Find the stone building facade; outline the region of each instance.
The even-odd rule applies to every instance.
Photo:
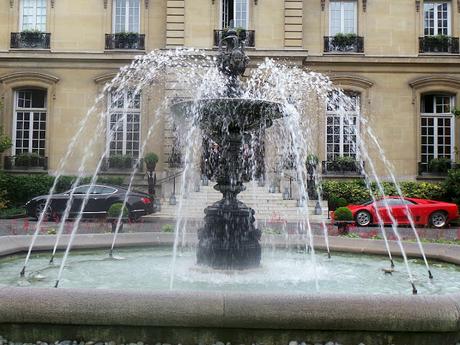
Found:
[[[460,34],[460,0],[135,0],[3,0],[0,4],[0,69],[1,123],[5,132],[13,137],[14,147],[6,153],[5,168],[14,168],[15,160],[7,158],[31,151],[48,159],[39,162],[51,172],[56,169],[81,121],[105,83],[113,77],[121,66],[128,64],[135,56],[157,48],[193,47],[213,51],[220,30],[232,23],[247,30],[248,53],[253,66],[267,57],[279,58],[305,68],[327,74],[338,85],[355,96],[357,103],[375,133],[400,179],[412,179],[426,176],[433,158],[456,160],[460,136],[453,113],[460,105],[460,63],[458,38]],[[330,161],[348,154],[343,121],[332,112],[326,112],[319,126],[317,150],[320,161]],[[133,153],[133,142],[144,136],[151,121],[149,99],[143,99],[135,109],[130,109],[139,133],[121,136],[119,149],[122,154]],[[168,128],[166,124],[159,124],[147,148],[160,154],[159,170],[166,169]],[[82,135],[89,138],[96,135],[102,153],[107,143],[107,137],[90,131]],[[376,169],[383,177],[387,173],[379,162]],[[79,162],[73,162],[67,172],[76,171]],[[370,154],[377,156],[375,148]]]

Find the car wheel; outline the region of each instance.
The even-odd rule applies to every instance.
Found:
[[[355,218],[356,224],[359,226],[366,226],[370,225],[372,221],[372,217],[370,213],[367,211],[361,210],[356,213]]]
[[[435,211],[437,212],[432,213],[429,218],[429,224],[436,228],[441,228],[445,226],[447,221],[447,217],[445,213],[441,211]]]
[[[45,208],[46,202],[45,200],[41,200],[37,205],[35,209],[35,218],[38,220],[43,212]],[[49,204],[43,218],[44,221],[48,221],[51,217],[51,208]]]

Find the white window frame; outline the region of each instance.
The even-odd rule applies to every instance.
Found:
[[[347,111],[348,117],[341,112],[337,112],[336,110],[327,110],[327,104],[326,107],[325,138],[324,137],[325,146],[325,160],[329,162],[328,153],[334,154],[334,150],[331,152],[328,151],[327,144],[328,146],[327,138],[328,134],[327,131],[328,127],[327,120],[330,116],[333,120],[335,118],[339,118],[339,157],[349,156],[348,152],[344,152],[344,145],[349,143],[344,143],[344,126],[349,126],[350,127],[354,125],[345,123],[348,119],[351,120],[355,119],[356,122],[354,131],[355,141],[354,145],[355,149],[354,155],[357,162],[360,158],[359,142],[360,138],[359,136],[360,130],[360,112],[361,94],[356,91],[355,96],[357,98],[356,105],[356,109],[353,111]],[[334,123],[331,125],[334,126]]]
[[[227,0],[221,0],[220,13],[219,17],[220,19],[220,29],[225,29],[224,24],[224,17],[223,19],[224,13],[224,3],[228,1],[230,0]],[[248,30],[249,28],[249,4],[250,0],[245,0],[246,2],[246,19],[245,17],[246,26],[244,29]],[[230,1],[233,1],[233,14],[235,18],[236,9],[236,5],[235,1],[237,0],[232,0]],[[237,24],[236,26],[234,22],[234,26],[237,27]]]
[[[354,9],[354,34],[358,34],[358,10],[357,1],[355,0],[334,0],[336,1],[331,1],[329,5],[329,34],[330,36],[334,36],[336,34],[332,34],[332,9],[331,2],[340,3],[341,9],[341,16],[340,20],[341,24],[340,33],[344,33],[345,32],[344,13],[344,8],[343,4],[346,3],[353,3]]]
[[[127,136],[128,114],[139,114],[139,131],[138,133],[139,137],[138,141],[139,145],[138,151],[139,153],[138,157],[132,157],[135,159],[139,158],[140,153],[140,148],[142,141],[142,136],[141,138],[142,130],[142,120],[141,116],[142,98],[140,94],[139,99],[139,108],[128,108],[128,92],[123,90],[123,108],[112,108],[113,100],[112,102],[113,96],[111,93],[108,98],[109,102],[108,105],[107,130],[107,136],[106,140],[107,144],[107,156],[110,157],[111,153],[110,145],[114,138],[111,138],[110,132],[111,130],[111,115],[114,113],[121,114],[123,120],[122,127],[123,134],[122,137],[122,155],[128,154],[127,151]]]
[[[433,98],[434,103],[433,105],[434,113],[426,113],[420,112],[421,118],[433,118],[433,126],[434,130],[433,139],[433,144],[428,144],[433,146],[433,159],[440,158],[438,152],[438,140],[440,136],[438,133],[438,126],[437,119],[442,118],[449,118],[451,123],[450,134],[451,141],[450,146],[450,157],[449,159],[453,161],[455,158],[455,116],[451,113],[436,113],[436,100],[437,99]],[[446,97],[450,97],[450,107],[452,110],[455,106],[455,96],[447,94],[439,93],[430,93],[430,95],[437,96]],[[422,124],[420,121],[420,161],[423,161],[422,157],[423,155],[422,150],[422,146],[427,145],[422,143]],[[428,161],[423,163],[429,163]]]
[[[23,28],[24,4],[24,0],[20,0],[20,4],[19,5],[20,9],[19,24],[19,30],[20,32],[26,30]],[[44,29],[39,31],[46,32],[47,28],[48,14],[48,10],[47,1],[45,1],[45,20]],[[36,0],[34,0],[34,5],[35,17],[34,15],[35,21],[35,30],[37,27],[37,4]]]
[[[433,36],[431,35],[425,35],[425,13],[426,13],[425,9],[425,5],[430,4],[440,4],[447,3],[447,8],[448,16],[447,14],[448,27],[448,31],[447,36],[451,36],[452,34],[452,10],[451,1],[447,1],[443,0],[445,1],[425,1],[423,4],[423,35],[426,36]],[[434,25],[433,27],[434,31],[434,36],[438,35],[437,32],[438,32],[437,9],[435,6],[434,19],[433,21]]]
[[[17,112],[29,113],[29,135],[28,153],[33,153],[33,129],[34,131],[33,125],[34,121],[33,117],[33,113],[36,112],[45,113],[46,118],[45,121],[45,139],[38,138],[39,141],[43,139],[45,143],[44,152],[44,156],[46,156],[46,135],[48,119],[47,102],[47,91],[43,90],[45,97],[44,104],[45,102],[45,108],[22,108],[18,107],[19,92],[21,92],[30,89],[24,88],[14,91],[14,105],[12,137],[12,141],[13,143],[12,148],[12,152],[15,157],[16,153],[17,145],[16,147],[17,133]],[[37,148],[40,150],[40,147]]]
[[[141,10],[142,6],[141,5],[140,0],[138,0],[139,8],[138,19],[138,26],[137,31],[129,31],[129,21],[130,15],[129,13],[130,9],[129,4],[129,0],[124,0],[125,2],[125,16],[124,31],[116,31],[116,12],[117,10],[116,5],[116,1],[118,0],[113,0],[112,5],[112,32],[114,33],[127,32],[133,32],[140,33],[141,21],[140,23],[141,17]]]

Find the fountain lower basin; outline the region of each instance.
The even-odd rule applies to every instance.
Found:
[[[409,287],[406,295],[387,295],[353,294],[343,291],[331,294],[271,292],[260,291],[257,287],[251,292],[207,291],[149,291],[145,289],[115,289],[2,287],[0,291],[0,334],[19,341],[30,341],[53,339],[83,339],[92,340],[105,339],[121,342],[134,341],[192,344],[211,344],[220,341],[242,344],[258,343],[271,344],[287,344],[291,339],[314,343],[325,343],[332,340],[341,344],[393,344],[397,345],[454,344],[460,339],[460,293],[450,293],[443,295],[411,295]],[[384,246],[380,241],[339,238],[331,238],[331,252],[345,251],[358,253],[385,254]],[[120,234],[120,247],[139,247],[147,245],[171,245],[172,234],[139,233],[135,234]],[[460,248],[456,246],[426,245],[428,257],[460,264]],[[27,249],[30,237],[26,236],[0,237],[0,255],[4,256],[22,252]],[[111,234],[98,235],[79,235],[74,243],[76,249],[88,249],[105,248],[110,244]],[[40,251],[51,249],[55,236],[39,236],[36,249]],[[286,241],[274,238],[262,238],[263,246],[285,247]],[[417,247],[415,243],[406,243],[409,257],[417,257]],[[316,242],[319,250],[325,245],[318,238]],[[186,240],[190,242],[196,241],[194,234]],[[65,246],[68,238],[64,237],[60,246]],[[397,246],[392,242],[392,249],[397,255]],[[296,239],[292,238],[290,244],[297,247]],[[382,266],[386,261],[382,256]]]
[[[174,283],[174,289],[182,291],[204,291],[251,292],[256,291],[281,295],[309,293],[327,293],[404,295],[410,293],[406,272],[402,261],[396,262],[397,268],[391,275],[383,273],[382,268],[387,268],[388,262],[383,257],[342,253],[335,253],[332,259],[320,254],[317,259],[317,269],[315,274],[309,255],[303,250],[273,250],[266,247],[260,267],[244,271],[216,270],[196,265],[195,249],[186,249],[179,254],[176,263]],[[113,260],[109,258],[106,250],[100,250],[73,252],[67,263],[60,287],[67,288],[127,289],[150,291],[168,290],[172,258],[170,247],[155,247],[151,248],[130,248],[117,250]],[[60,258],[56,257],[57,264],[49,265],[49,253],[40,253],[31,258],[28,274],[25,278],[19,278],[17,272],[21,270],[24,259],[22,255],[0,260],[0,287],[15,286],[52,287],[57,276]],[[441,295],[451,293],[460,293],[460,266],[438,262],[432,263],[432,272],[436,279],[428,280],[423,262],[413,258],[410,263],[419,293],[425,295]],[[315,275],[317,273],[320,291],[315,291]]]

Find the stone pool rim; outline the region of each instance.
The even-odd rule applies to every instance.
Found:
[[[248,332],[252,330],[279,330],[374,332],[390,334],[395,332],[433,334],[460,337],[460,293],[441,295],[366,295],[328,294],[286,294],[282,295],[251,293],[159,291],[155,292],[126,290],[4,287],[0,289],[0,330],[10,325],[24,329],[31,325],[50,325],[57,327],[71,326],[144,327],[167,329],[238,329]],[[330,237],[331,251],[348,252],[385,255],[383,241]],[[174,234],[156,233],[127,233],[120,236],[117,246],[124,247],[162,245],[171,245]],[[425,244],[427,258],[460,264],[460,246],[453,245]],[[0,257],[26,252],[31,236],[0,236]],[[77,235],[73,249],[94,249],[107,248],[113,238],[111,234]],[[37,237],[36,251],[50,250],[56,236],[45,235]],[[286,241],[282,236],[271,236],[262,241],[266,246],[286,247]],[[409,257],[420,257],[417,244],[404,242]],[[304,245],[304,240],[293,236],[288,242],[290,246]],[[317,249],[324,249],[323,239],[315,237]],[[64,248],[69,237],[64,235],[59,248]],[[391,242],[393,254],[398,255],[397,243]],[[190,234],[188,243],[193,243],[195,235]]]

